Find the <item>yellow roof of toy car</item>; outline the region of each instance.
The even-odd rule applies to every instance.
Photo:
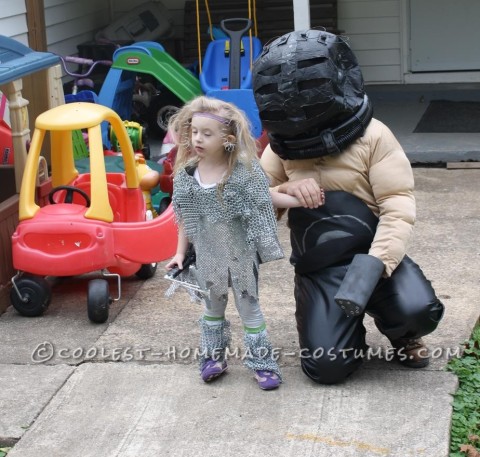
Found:
[[[76,130],[88,131],[88,138],[91,181],[91,204],[85,214],[86,218],[102,220],[108,222],[113,221],[113,214],[108,200],[107,182],[101,131],[101,124],[105,121],[109,122],[118,139],[124,163],[126,186],[131,189],[139,188],[139,179],[136,169],[134,153],[129,137],[122,120],[116,112],[106,106],[84,102],[78,102],[55,107],[41,114],[37,118],[23,177],[19,202],[19,219],[23,220],[33,217],[40,208],[35,201],[35,190],[37,169],[43,142],[47,131],[51,132],[50,142],[51,174],[53,187],[69,184],[78,174],[74,161],[72,138],[72,132]]]
[[[43,113],[38,116],[35,123],[36,127],[47,130],[72,130],[88,128],[97,125],[106,120],[117,115],[112,109],[102,105],[82,102],[77,102],[58,106]]]

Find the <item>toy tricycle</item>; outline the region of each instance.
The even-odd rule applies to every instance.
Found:
[[[123,121],[114,111],[105,106],[83,102],[59,106],[43,113],[37,118],[24,173],[19,198],[19,223],[12,237],[13,266],[19,272],[12,278],[11,303],[19,313],[26,316],[39,316],[45,311],[51,301],[51,287],[46,277],[71,276],[80,275],[101,270],[102,278],[89,280],[87,301],[88,317],[93,322],[105,322],[108,318],[109,306],[113,300],[110,296],[107,277],[115,276],[118,283],[118,300],[121,295],[121,277],[135,275],[144,280],[155,274],[157,263],[172,256],[176,250],[177,231],[171,206],[159,216],[152,219],[147,216],[146,205],[136,167],[134,152]],[[46,205],[40,206],[35,203],[35,184],[40,153],[49,135],[51,152],[51,188]],[[119,143],[125,171],[121,173],[106,172],[101,127],[103,122],[109,123]],[[79,173],[75,166],[72,132],[80,130],[88,134],[90,168],[88,173]]]

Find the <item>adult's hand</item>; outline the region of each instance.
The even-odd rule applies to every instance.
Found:
[[[324,204],[324,192],[314,178],[310,178],[285,182],[278,187],[278,191],[296,197],[303,207],[312,208],[310,209],[316,208]]]

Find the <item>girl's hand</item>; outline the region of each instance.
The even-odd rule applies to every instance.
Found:
[[[166,268],[167,270],[171,270],[176,267],[180,269],[184,268],[183,267],[183,262],[185,258],[185,254],[183,253],[178,253],[166,264]]]
[[[276,208],[282,209],[293,208],[302,206],[299,200],[295,197],[284,193],[273,191],[270,188],[270,192],[272,200],[273,206]]]

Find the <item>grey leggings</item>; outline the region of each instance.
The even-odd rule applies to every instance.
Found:
[[[260,308],[258,298],[247,294],[239,289],[230,278],[230,282],[236,307],[241,318],[242,322],[245,327],[254,328],[261,327],[264,323],[264,317]],[[211,294],[210,298],[205,298],[205,304],[204,315],[213,318],[222,318],[225,316],[225,312],[228,301],[228,294],[217,296]]]

